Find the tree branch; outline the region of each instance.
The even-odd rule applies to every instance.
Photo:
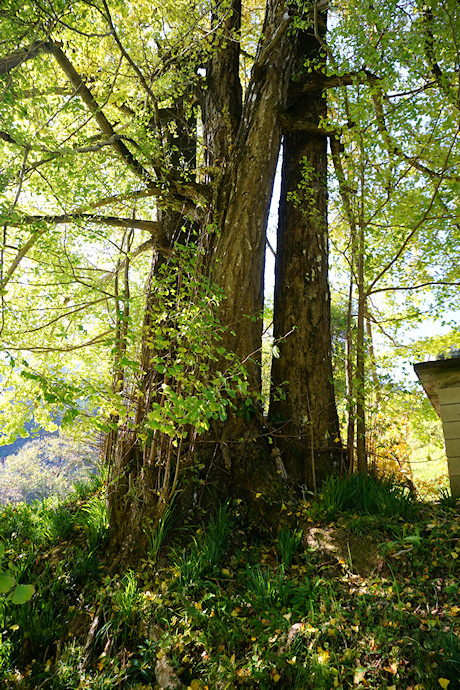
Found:
[[[81,97],[90,112],[94,117],[100,129],[112,146],[136,176],[140,178],[146,184],[152,195],[160,197],[164,200],[165,204],[173,206],[182,212],[188,214],[196,220],[201,218],[202,212],[200,207],[210,199],[211,189],[206,185],[191,181],[174,180],[174,175],[169,175],[165,185],[161,186],[153,179],[149,172],[133,154],[116,132],[99,105],[86,85],[82,76],[78,73],[69,59],[58,44],[51,41],[34,43],[29,47],[13,53],[0,60],[0,75],[7,73],[26,60],[36,57],[39,53],[52,54],[61,68],[77,94]],[[10,143],[19,144],[8,133],[4,132],[2,138]]]
[[[460,281],[449,282],[451,281],[428,281],[417,285],[405,286],[391,286],[374,289],[367,294],[372,295],[380,292],[389,291],[397,291],[416,290],[431,286],[447,286],[456,287],[460,286]]]
[[[5,345],[5,349],[13,351],[24,351],[45,353],[48,352],[70,352],[100,343],[106,337],[113,334],[113,330],[111,329],[105,331],[87,342],[60,348],[56,347],[31,346],[23,345],[19,347],[17,346]]]
[[[420,163],[416,156],[408,156],[392,138],[387,128],[383,108],[383,93],[380,89],[376,92],[372,93],[372,99],[374,104],[378,129],[390,154],[396,155],[409,163],[412,167],[433,179],[440,180],[446,178],[453,181],[460,181],[460,177],[456,176],[445,176],[445,169],[440,173],[431,169]]]
[[[170,254],[172,250],[168,241],[163,232],[162,225],[154,221],[136,220],[125,218],[94,216],[90,214],[76,213],[57,216],[26,216],[19,220],[14,220],[7,223],[13,227],[20,227],[24,225],[30,225],[38,222],[42,222],[59,224],[81,220],[92,223],[125,228],[137,228],[151,232],[152,238],[139,246],[132,256],[137,256],[151,247],[161,254]],[[4,289],[14,274],[21,261],[41,236],[47,232],[47,228],[33,232],[27,241],[21,246],[0,283],[0,288]],[[109,272],[106,277],[114,274]]]
[[[112,146],[122,158],[131,170],[139,177],[148,184],[152,181],[150,174],[134,156],[124,143],[116,137],[115,131],[98,104],[79,73],[78,73],[69,59],[58,44],[54,42],[48,42],[46,45],[49,52],[53,55],[75,90],[76,93],[80,96],[90,112],[92,113],[98,125],[102,132],[108,139],[113,138]]]
[[[97,123],[104,135],[113,139],[113,147],[119,154],[133,172],[148,185],[148,189],[159,190],[158,196],[176,196],[176,201],[184,202],[188,200],[202,202],[209,197],[210,192],[208,186],[189,181],[185,182],[168,180],[173,192],[159,188],[150,174],[126,146],[122,140],[118,138],[114,130],[81,77],[60,47],[55,43],[50,43],[50,50],[80,97],[94,116]]]
[[[314,79],[303,85],[297,88],[290,86],[290,93],[294,97],[302,96],[315,91],[324,90],[331,88],[343,86],[348,86],[358,84],[366,84],[373,85],[380,78],[368,70],[362,70],[358,72],[353,72],[339,76],[333,75]]]
[[[339,192],[344,208],[350,231],[350,235],[352,251],[352,256],[349,263],[352,276],[354,273],[354,258],[356,251],[357,225],[357,220],[353,209],[352,198],[352,193],[343,168],[341,155],[342,147],[341,142],[334,137],[330,138],[331,155],[333,162],[334,168],[339,185]]]
[[[5,278],[3,271],[4,261],[4,249],[6,245],[7,236],[6,235],[8,224],[5,222],[2,229],[2,245],[0,251],[0,288],[3,290],[10,277],[10,271],[8,271]],[[14,200],[7,213],[13,213],[18,203],[22,189],[24,180],[25,168],[29,150],[30,149],[26,148],[24,154],[17,188]],[[3,294],[1,295],[2,311],[2,320],[0,329],[0,333],[3,329],[4,322],[3,319]],[[17,262],[18,264],[22,257],[22,255]],[[21,254],[22,249],[18,252]],[[11,270],[15,270],[16,266]]]
[[[113,23],[109,8],[106,0],[102,0],[106,14],[105,15],[115,41],[120,51],[137,75],[146,93],[152,104],[154,113],[156,126],[159,132],[161,132],[160,122],[157,99],[145,79],[140,69],[123,46]]]
[[[399,259],[419,229],[426,220],[430,211],[434,204],[442,181],[444,178],[444,174],[448,160],[457,137],[454,137],[445,159],[442,172],[439,178],[437,179],[433,193],[426,209],[419,221],[418,221],[402,243],[399,249],[389,262],[380,270],[366,290],[366,297],[373,292],[375,286],[379,281]]]
[[[8,269],[5,275],[2,279],[0,284],[0,288],[3,290],[9,282],[21,261],[28,252],[34,245],[39,237],[44,234],[47,230],[40,230],[40,231],[33,233],[25,243],[20,248]]]
[[[148,198],[156,194],[149,189],[142,189],[124,194],[107,196],[109,197],[104,197],[96,201],[88,203],[87,205],[82,205],[74,209],[70,214],[79,214],[84,212],[89,209],[95,209],[112,204],[116,204],[137,199]]]
[[[36,57],[40,53],[49,53],[50,51],[47,43],[37,41],[27,47],[17,50],[2,58],[0,58],[0,75],[8,74],[11,71],[25,62]]]
[[[13,139],[9,133],[2,131],[0,131],[0,139],[6,141],[6,142],[23,148],[24,146],[25,145],[21,144],[14,139]]]
[[[155,245],[153,240],[149,239],[130,252],[129,257],[129,261],[131,261],[141,254],[148,250],[152,248],[156,249]],[[124,257],[126,258],[118,264],[116,268],[112,271],[107,272],[101,277],[101,281],[104,282],[108,281],[121,271],[124,270],[128,262],[128,257]],[[171,249],[169,253],[173,253]]]
[[[154,221],[110,216],[103,216],[81,213],[70,213],[72,214],[52,215],[39,215],[35,216],[29,215],[15,220],[11,220],[8,224],[14,227],[20,227],[24,225],[30,225],[35,223],[44,222],[52,224],[60,224],[73,222],[81,220],[90,223],[114,227],[142,229],[148,232],[152,235],[152,239],[155,243],[157,251],[170,253],[170,245],[166,237],[163,232],[162,224]]]
[[[440,89],[445,95],[450,103],[459,110],[460,107],[460,94],[456,94],[448,78],[443,73],[436,59],[434,48],[434,41],[433,24],[434,20],[432,8],[425,8],[423,14],[426,27],[426,38],[424,42],[425,53],[430,70],[436,83]]]
[[[105,295],[104,297],[97,299],[74,308],[69,310],[62,314],[60,314],[47,323],[28,330],[23,331],[18,335],[23,335],[33,333],[44,329],[56,323],[60,320],[73,314],[78,313],[90,307],[98,304],[107,301],[107,297]]]

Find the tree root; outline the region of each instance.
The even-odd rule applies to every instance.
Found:
[[[99,606],[94,617],[89,630],[84,648],[84,655],[80,665],[80,671],[87,669],[90,663],[93,656],[94,647],[95,643],[95,638],[98,631],[100,625],[100,621],[102,614],[102,606]]]

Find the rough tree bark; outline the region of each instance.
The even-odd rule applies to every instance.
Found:
[[[281,129],[277,117],[285,107],[292,62],[292,48],[294,35],[289,29],[291,21],[286,4],[277,0],[268,0],[262,38],[259,45],[243,108],[240,125],[218,188],[214,218],[218,234],[212,250],[211,277],[226,296],[220,307],[220,321],[226,327],[223,345],[229,351],[234,352],[245,365],[248,375],[249,389],[258,394],[261,389],[261,364],[262,318],[264,295],[264,268],[266,227],[281,139]],[[275,496],[280,484],[266,439],[260,414],[254,411],[251,418],[237,413],[230,416],[224,424],[215,430],[222,455],[217,460],[228,493],[241,496],[252,503],[256,494]]]
[[[154,526],[162,516],[175,490],[181,462],[185,464],[189,454],[181,452],[181,445],[176,449],[169,435],[155,431],[150,443],[146,443],[139,432],[145,425],[147,416],[154,402],[158,402],[158,391],[166,379],[152,366],[153,346],[157,332],[158,296],[156,292],[155,277],[168,260],[168,255],[153,252],[149,276],[147,282],[139,369],[140,375],[133,391],[129,390],[130,381],[125,381],[125,397],[135,400],[130,427],[122,426],[107,434],[105,448],[105,460],[109,467],[108,500],[110,524],[108,551],[115,555],[114,567],[121,561],[132,560],[147,547],[148,526]],[[163,146],[172,153],[170,162],[176,169],[194,170],[196,142],[193,133],[195,122],[186,121],[182,108],[175,108],[169,113],[174,129],[174,135],[165,127],[163,134]],[[158,214],[158,220],[165,238],[172,252],[176,241],[186,242],[190,221],[186,221],[181,213],[173,209],[164,208]],[[188,446],[191,450],[190,436]]]
[[[224,8],[220,5],[215,7],[211,19],[212,26],[220,26],[220,43],[224,42],[224,47],[218,48],[206,65],[206,89],[203,94],[202,101],[202,112],[204,152],[206,165],[217,170],[223,169],[229,156],[241,121],[242,105],[242,90],[239,73],[240,44],[238,39],[241,23],[241,0],[231,0],[230,5]]]
[[[262,330],[263,288],[265,233],[281,136],[278,115],[285,107],[290,73],[293,36],[288,31],[291,20],[286,4],[280,0],[268,0],[264,26],[237,131],[239,88],[237,55],[231,42],[216,52],[207,68],[210,81],[203,105],[203,125],[208,148],[208,162],[219,169],[214,181],[215,189],[214,202],[206,219],[215,229],[210,238],[207,264],[212,280],[226,294],[220,309],[220,321],[226,328],[222,345],[246,363],[250,390],[257,392],[261,389],[260,354]],[[181,473],[187,469],[189,454],[168,446],[160,464],[154,454],[161,449],[156,440],[147,447],[137,440],[135,424],[132,434],[119,434],[113,456],[112,482],[110,492],[112,549],[123,552],[126,560],[145,539],[143,529],[146,519],[157,519],[161,512],[162,491],[167,501],[169,490],[173,488],[177,470]],[[250,420],[235,413],[221,425],[216,425],[203,448],[218,451],[204,452],[206,480],[222,494],[243,496],[253,502],[256,492],[273,493],[278,481],[262,431],[260,415]],[[148,395],[141,395],[136,403],[136,420],[149,411]],[[226,31],[237,31],[239,5],[235,0]],[[148,359],[151,355],[143,346],[143,363],[144,379],[148,389]],[[234,73],[223,88],[224,71],[231,67]],[[236,100],[232,120],[227,117],[232,99]],[[163,489],[158,491],[160,473]],[[148,326],[149,311],[147,307],[146,322]]]
[[[285,108],[287,90],[291,67],[293,34],[288,32],[290,20],[285,3],[278,0],[268,0],[264,27],[245,100],[240,126],[218,190],[214,220],[219,233],[213,256],[212,276],[217,285],[222,288],[226,296],[221,309],[221,321],[227,328],[225,346],[247,362],[251,386],[260,390],[260,355],[262,327],[265,234],[281,137],[281,128],[278,122],[278,113]]]
[[[292,81],[289,92],[287,116],[283,118],[286,128],[284,135],[282,177],[275,272],[274,337],[281,355],[273,360],[270,417],[279,429],[278,445],[291,483],[295,488],[302,484],[314,489],[330,474],[339,470],[341,459],[341,445],[339,439],[339,425],[334,396],[331,349],[330,298],[328,278],[327,179],[327,138],[320,128],[327,114],[326,102],[321,89],[321,68],[326,60],[321,55],[321,45],[326,33],[326,13],[312,17],[311,26],[298,35]],[[316,83],[316,89],[301,88]],[[289,131],[291,123],[295,123],[296,131]],[[276,393],[278,387],[283,391],[282,398]]]

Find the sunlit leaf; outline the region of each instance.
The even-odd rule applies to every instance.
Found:
[[[17,586],[11,598],[12,603],[15,604],[20,605],[24,604],[31,599],[35,592],[35,587],[29,583],[25,585],[17,585]]]
[[[0,594],[6,593],[10,591],[16,582],[14,577],[6,573],[0,573]]]

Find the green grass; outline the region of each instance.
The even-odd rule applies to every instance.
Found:
[[[399,518],[408,519],[414,517],[416,506],[409,487],[392,475],[378,478],[372,475],[362,474],[354,474],[344,478],[332,476],[327,479],[316,505],[318,511],[323,510],[328,517],[334,519],[342,512],[360,513],[370,515],[377,515],[387,518]]]
[[[205,573],[209,576],[216,574],[225,552],[228,538],[232,529],[232,518],[228,506],[224,505],[219,507],[215,515],[211,516],[206,532],[199,529],[199,534],[189,539],[191,546],[181,549],[172,549],[171,554],[171,559],[177,575],[177,586],[183,589],[194,588]]]
[[[107,502],[104,494],[96,494],[90,498],[82,505],[80,515],[80,521],[87,538],[89,548],[91,552],[104,544],[106,538],[109,525],[109,520]]]
[[[443,488],[447,488],[449,481],[448,466],[444,446],[440,447],[434,444],[414,450],[411,454],[410,464],[411,468],[412,478],[417,490],[418,495],[423,499],[435,499],[438,491]]]
[[[22,564],[20,577],[36,586],[36,596],[19,608],[0,598],[0,620],[3,642],[0,653],[0,688],[47,688],[59,690],[130,688],[156,690],[155,672],[161,662],[184,688],[285,690],[414,688],[432,690],[447,685],[450,690],[459,689],[460,635],[459,581],[460,533],[458,510],[448,503],[417,504],[385,480],[370,492],[388,504],[403,497],[403,510],[391,515],[380,505],[378,514],[370,513],[371,497],[361,500],[355,484],[333,485],[314,508],[301,503],[290,507],[291,526],[264,538],[247,524],[245,505],[240,502],[218,507],[213,514],[195,513],[193,524],[183,524],[180,530],[166,530],[157,549],[149,549],[138,568],[109,575],[104,564],[104,524],[88,493],[75,498],[75,503],[4,510],[0,517],[0,538],[5,544],[5,557]],[[96,616],[93,655],[84,664],[87,633]],[[88,519],[102,526],[95,541],[88,538]],[[354,553],[355,543],[366,557],[362,562]],[[347,504],[352,486],[354,505]],[[61,514],[62,529],[55,526]],[[405,501],[413,502],[409,512]]]
[[[299,549],[302,541],[303,533],[301,529],[291,530],[283,527],[278,536],[278,549],[281,561],[284,568],[288,568]]]

